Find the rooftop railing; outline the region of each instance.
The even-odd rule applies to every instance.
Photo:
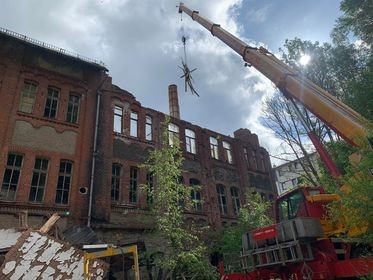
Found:
[[[24,41],[44,48],[66,55],[73,57],[86,62],[95,64],[99,65],[103,67],[107,67],[104,63],[104,62],[89,58],[70,51],[52,45],[32,38],[26,36],[10,30],[0,27],[0,33],[6,34],[7,35]]]

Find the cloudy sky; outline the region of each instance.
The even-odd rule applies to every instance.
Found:
[[[105,62],[110,74],[113,78],[113,83],[130,92],[145,106],[167,113],[168,109],[167,86],[171,84],[178,84],[182,119],[230,136],[235,130],[242,127],[258,134],[261,145],[268,149],[271,154],[275,154],[280,143],[259,122],[262,101],[276,90],[270,82],[254,69],[244,67],[242,59],[207,31],[194,22],[185,13],[182,17],[177,12],[178,1],[168,0],[77,0],[72,1],[28,0],[1,0],[0,26],[71,51]],[[184,0],[185,4],[193,10],[199,10],[200,14],[208,18],[252,45],[263,45],[275,54],[287,38],[291,39],[295,37],[320,42],[329,41],[329,34],[337,17],[341,14],[339,10],[339,0]],[[182,35],[187,36],[187,61],[190,68],[199,68],[193,73],[194,85],[200,96],[199,98],[185,92],[180,68],[183,51],[181,40]]]

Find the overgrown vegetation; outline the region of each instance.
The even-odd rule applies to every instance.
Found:
[[[216,279],[217,275],[215,267],[210,264],[205,245],[198,235],[197,231],[193,226],[187,227],[184,222],[183,217],[184,208],[191,204],[190,197],[190,187],[180,182],[181,170],[183,159],[180,148],[180,144],[177,138],[173,138],[170,146],[168,128],[169,119],[165,120],[162,136],[161,147],[151,152],[148,161],[143,167],[147,169],[154,176],[156,183],[156,189],[152,190],[153,200],[152,208],[156,221],[156,230],[159,236],[163,239],[165,243],[162,249],[162,254],[157,254],[154,258],[153,263],[158,270],[157,279]]]
[[[212,240],[211,251],[216,252],[223,256],[231,254],[236,255],[236,261],[240,251],[242,251],[242,235],[254,229],[260,228],[274,223],[272,219],[271,219],[269,214],[271,210],[271,202],[265,200],[256,192],[252,192],[248,191],[245,196],[246,201],[240,209],[238,224],[234,226],[225,227],[217,233],[213,233],[211,237]]]

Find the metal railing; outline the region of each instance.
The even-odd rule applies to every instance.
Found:
[[[26,36],[10,30],[0,27],[0,33],[6,34],[7,35],[24,41],[44,48],[66,55],[79,59],[86,62],[95,64],[99,65],[103,67],[107,67],[104,63],[104,62],[89,58],[67,50],[52,45],[32,38]]]

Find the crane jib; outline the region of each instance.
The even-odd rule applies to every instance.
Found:
[[[360,142],[359,139],[367,137],[367,129],[366,127],[369,122],[358,113],[318,86],[298,73],[276,57],[263,47],[258,48],[250,46],[216,24],[201,16],[198,11],[193,11],[180,2],[179,9],[180,13],[184,12],[189,15],[192,19],[200,24],[212,33],[212,35],[218,38],[241,56],[248,63],[246,64],[255,68],[269,79],[285,94],[297,100],[338,134],[351,144],[358,146]]]

